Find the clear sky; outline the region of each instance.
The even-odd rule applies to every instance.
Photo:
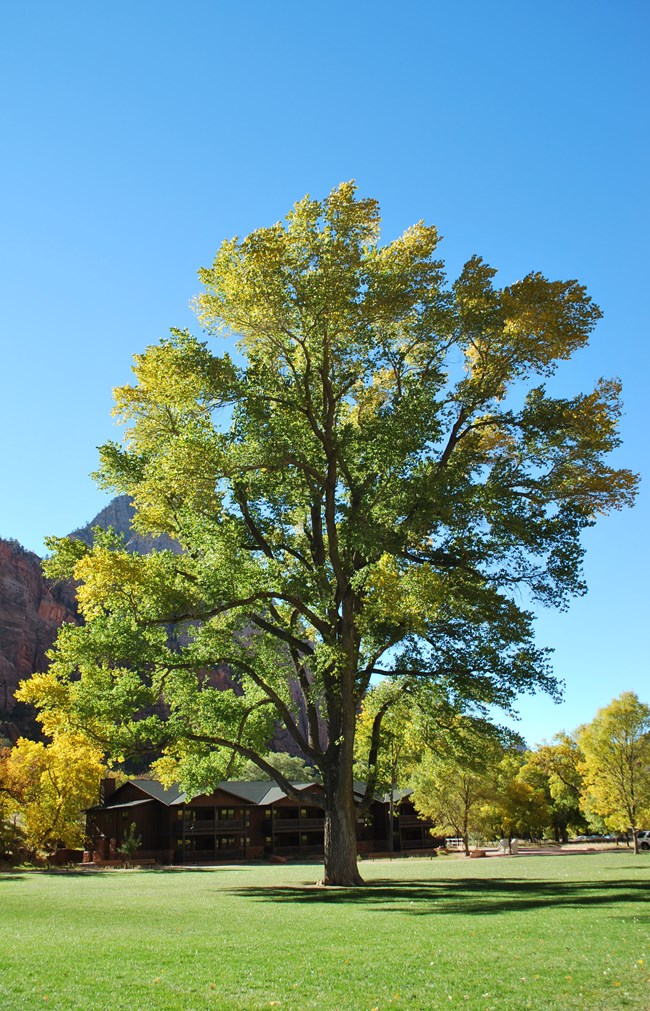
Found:
[[[131,357],[174,327],[194,325],[188,301],[200,289],[195,270],[209,263],[222,239],[274,223],[306,192],[320,198],[342,180],[356,178],[361,193],[381,200],[386,240],[422,217],[445,235],[441,250],[452,278],[474,251],[498,268],[504,284],[536,268],[552,278],[580,278],[606,313],[588,349],[562,370],[555,388],[567,393],[590,389],[598,376],[622,376],[626,411],[618,461],[643,473],[647,465],[649,96],[647,58],[650,18],[646,1],[550,0],[543,4],[367,0],[328,3],[197,0],[192,3],[115,0],[110,4],[26,2],[2,5],[0,20],[1,135],[0,282],[1,298],[0,414],[3,434],[0,499],[0,533],[41,554],[46,533],[64,534],[92,518],[108,501],[88,476],[97,464],[96,446],[115,435],[110,416],[111,388],[129,380]],[[649,491],[644,485],[636,509],[604,519],[586,538],[589,593],[564,614],[540,614],[539,641],[556,649],[556,672],[566,680],[566,701],[560,707],[543,698],[522,700],[520,729],[531,743],[583,722],[622,690],[634,690],[650,702],[647,630]]]

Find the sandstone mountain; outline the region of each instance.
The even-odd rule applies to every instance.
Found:
[[[114,531],[124,537],[126,549],[131,552],[138,553],[146,553],[152,550],[171,550],[177,552],[181,550],[177,542],[166,536],[152,537],[139,534],[132,529],[131,525],[135,512],[131,498],[127,495],[122,495],[113,499],[94,519],[84,526],[73,531],[69,536],[83,541],[92,546],[93,539],[92,528],[97,527],[104,529],[112,527]]]
[[[0,539],[0,736],[15,740],[20,733],[34,733],[33,713],[15,702],[14,693],[20,680],[46,668],[47,662],[45,654],[54,640],[58,627],[64,622],[77,622],[74,588],[68,583],[50,584],[43,576],[40,557],[26,550],[16,541]]]

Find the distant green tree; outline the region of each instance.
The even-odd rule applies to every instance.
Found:
[[[399,788],[406,786],[415,764],[421,759],[423,746],[423,721],[414,694],[409,694],[404,685],[398,681],[383,680],[366,693],[358,716],[355,737],[355,778],[361,781],[372,779],[378,792],[388,796],[389,809],[388,832],[388,848],[391,852],[394,847],[393,831],[395,814],[395,796]],[[381,716],[381,736],[375,731]],[[442,706],[438,716],[442,719]]]
[[[298,783],[307,783],[319,781],[318,771],[314,767],[309,765],[302,758],[283,752],[272,752],[263,756],[267,764],[280,773],[288,780]],[[240,781],[272,780],[272,776],[267,771],[263,770],[253,761],[244,762],[235,772],[236,779]]]
[[[510,843],[514,838],[541,839],[550,820],[549,806],[543,789],[532,785],[520,776],[524,760],[521,753],[511,751],[506,752],[491,772],[491,780],[488,796],[481,809],[481,820],[484,834],[491,839],[504,838]]]
[[[140,848],[142,844],[142,837],[137,834],[137,826],[135,822],[132,822],[127,833],[123,838],[119,847],[118,851],[124,860],[125,867],[129,867],[135,854]]]
[[[455,718],[448,727],[438,729],[437,739],[422,749],[420,760],[412,772],[413,802],[418,811],[433,822],[433,833],[438,834],[451,834],[463,840],[465,852],[469,856],[471,837],[482,835],[484,824],[484,806],[493,796],[499,764],[504,758],[503,739],[509,738],[507,732],[484,721],[473,720],[463,716]]]
[[[412,798],[416,810],[433,823],[432,833],[437,834],[452,835],[462,840],[466,856],[470,851],[470,839],[479,831],[481,824],[479,813],[480,805],[487,795],[489,787],[486,777],[466,763],[460,764],[436,760],[429,754],[415,771],[412,781],[414,792]]]

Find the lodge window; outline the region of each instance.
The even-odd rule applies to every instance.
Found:
[[[217,811],[217,818],[220,820],[240,820],[242,817],[242,809],[226,808],[219,808]]]
[[[234,849],[237,847],[241,847],[242,843],[242,840],[238,840],[234,837],[230,837],[222,836],[217,841],[217,847],[220,849]]]

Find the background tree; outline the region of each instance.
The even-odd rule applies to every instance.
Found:
[[[136,384],[116,390],[116,414],[126,424],[125,442],[102,447],[100,479],[104,487],[133,495],[139,532],[172,536],[183,550],[135,556],[104,535],[91,550],[77,542],[59,542],[48,573],[75,577],[84,624],[61,630],[50,675],[22,693],[43,707],[55,706],[120,754],[152,744],[178,759],[177,777],[190,789],[208,788],[226,769],[233,752],[258,763],[291,795],[290,783],[263,759],[273,722],[279,718],[323,779],[325,819],[325,883],[358,884],[352,776],[356,714],[374,676],[436,682],[441,696],[469,707],[512,706],[519,691],[557,690],[545,656],[533,642],[533,620],[521,593],[558,607],[582,591],[580,534],[599,514],[633,501],[635,477],[604,462],[618,444],[619,384],[602,379],[593,391],[567,399],[549,397],[542,381],[586,342],[600,312],[577,281],[549,281],[537,272],[501,289],[493,286],[495,271],[474,256],[451,286],[444,278],[436,229],[419,222],[386,246],[380,244],[377,202],[358,198],[350,183],[339,186],[323,201],[302,199],[284,222],[223,243],[211,268],[199,272],[206,289],[196,301],[200,320],[209,335],[239,339],[237,359],[179,330],[135,359]],[[239,693],[215,691],[205,671],[227,663],[239,681]],[[370,804],[377,771],[370,768],[365,804]],[[385,711],[378,712],[373,732],[380,738]],[[308,728],[297,720],[296,693]]]
[[[407,786],[415,765],[420,761],[424,750],[430,744],[428,721],[432,707],[428,705],[425,712],[418,708],[415,692],[405,691],[403,684],[398,681],[384,680],[366,693],[358,718],[355,737],[355,777],[362,781],[373,775],[376,791],[388,795],[389,809],[388,834],[388,849],[392,852],[394,845],[395,795],[397,790]],[[375,729],[381,713],[381,737],[377,736]],[[443,719],[441,704],[436,714],[439,719]],[[421,689],[416,696],[423,696]]]
[[[75,848],[83,845],[85,838],[85,809],[97,802],[99,783],[107,771],[100,750],[79,734],[60,733],[48,745],[21,737],[6,757],[4,771],[14,802],[14,809],[27,847],[35,853],[49,853],[59,845]]]
[[[128,833],[124,836],[118,851],[123,858],[125,867],[130,867],[133,857],[142,844],[142,837],[137,834],[137,824],[133,821],[130,825]]]
[[[424,750],[423,756],[413,771],[411,782],[414,791],[412,799],[418,812],[433,822],[432,833],[448,835],[450,831],[463,841],[464,851],[469,856],[471,837],[483,833],[483,805],[492,797],[497,766],[503,756],[503,749],[497,728],[485,724],[478,726],[466,718],[460,718],[445,737],[440,732],[437,744]]]
[[[638,852],[637,831],[650,821],[650,707],[639,700],[635,693],[624,692],[607,706],[598,711],[593,721],[581,728],[578,734],[578,743],[584,757],[579,766],[583,779],[583,807],[602,816],[609,829],[621,832],[633,831],[634,853]]]
[[[6,747],[0,747],[0,860],[6,860],[15,861],[25,850],[25,840],[18,821],[19,784],[15,780],[10,770],[9,764],[10,748]]]
[[[288,780],[298,783],[309,783],[318,781],[318,775],[316,770],[299,757],[291,755],[285,752],[272,752],[263,756],[268,765],[278,771]],[[238,781],[272,780],[271,775],[261,770],[256,763],[249,761],[244,763],[237,770],[236,777]]]
[[[544,790],[549,808],[551,820],[550,826],[557,841],[567,843],[569,831],[578,832],[584,831],[587,826],[585,815],[580,805],[583,783],[579,766],[583,758],[575,735],[561,733],[556,735],[550,743],[544,743],[535,750],[526,753],[524,763],[519,773],[519,778],[534,788]]]
[[[519,753],[511,752],[505,754],[494,768],[490,780],[488,795],[480,813],[483,831],[488,838],[506,838],[510,845],[513,838],[521,837],[533,840],[542,838],[545,829],[551,819],[549,806],[543,788],[530,784],[521,775],[523,756]]]

